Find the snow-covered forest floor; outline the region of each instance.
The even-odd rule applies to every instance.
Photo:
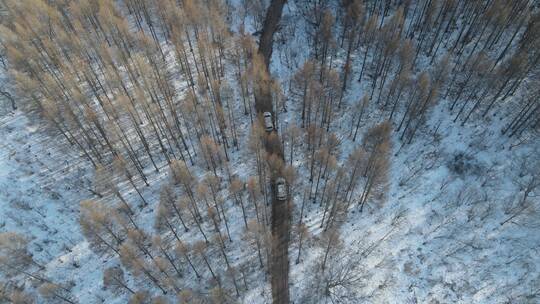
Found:
[[[525,181],[518,176],[538,164],[538,143],[530,143],[509,150],[512,143],[500,135],[500,128],[496,125],[487,129],[483,126],[468,125],[464,127],[456,126],[446,114],[440,105],[425,128],[423,136],[392,159],[390,193],[384,206],[371,206],[363,213],[351,213],[343,229],[344,245],[336,264],[345,263],[344,267],[355,267],[358,277],[356,284],[363,303],[535,303],[539,280],[540,223],[537,210],[532,209],[505,223],[517,210],[523,195],[520,187]],[[307,289],[304,284],[312,278],[302,266],[293,266],[293,294],[301,296]],[[319,235],[321,214],[317,203],[306,220],[313,234]],[[538,197],[531,197],[532,204],[538,204]],[[397,139],[394,147],[399,146]]]
[[[540,227],[538,213],[532,210],[502,225],[511,215],[521,198],[519,174],[538,161],[538,143],[533,141],[511,148],[515,143],[500,135],[500,126],[495,118],[489,128],[470,124],[463,127],[453,123],[442,105],[436,108],[421,137],[392,160],[390,196],[383,207],[371,206],[363,214],[352,213],[342,230],[345,240],[339,261],[357,264],[355,268],[359,277],[356,287],[364,302],[381,303],[428,302],[434,299],[440,303],[527,303],[527,296],[531,296],[530,303],[535,303],[533,296],[540,283],[539,273]],[[100,298],[101,268],[108,258],[100,258],[93,253],[79,231],[78,220],[78,202],[91,196],[89,166],[69,146],[52,144],[53,139],[39,123],[28,120],[22,111],[2,115],[0,131],[0,195],[1,231],[18,231],[34,238],[30,248],[37,261],[47,261],[47,273],[53,278],[74,282],[76,296],[84,303],[97,303]],[[290,248],[292,296],[299,299],[310,289],[305,287],[311,278],[305,262],[295,266],[296,249],[294,245]],[[306,222],[317,240],[321,215],[319,206],[309,203]],[[306,251],[303,261],[315,259],[320,252],[312,241]],[[257,299],[269,304],[254,291],[252,296],[246,295],[246,304]],[[241,168],[242,159],[238,159],[232,168]],[[295,198],[298,206],[303,194],[297,192]],[[354,143],[348,141],[343,144],[345,150]]]
[[[393,132],[387,199],[381,204],[368,202],[362,214],[354,204],[340,231],[342,242],[333,253],[328,271],[344,278],[343,285],[328,290],[342,296],[341,301],[349,303],[540,303],[540,197],[539,192],[525,193],[526,185],[540,166],[540,143],[537,137],[515,139],[500,134],[506,122],[500,119],[512,111],[513,101],[498,105],[498,116],[478,117],[463,125],[453,122],[455,112],[449,111],[449,101],[442,99],[430,110],[430,114],[412,143],[401,148],[400,134]],[[70,294],[77,303],[126,303],[129,295],[125,293],[114,294],[103,288],[102,269],[119,264],[118,257],[96,254],[82,235],[79,224],[79,201],[96,197],[92,190],[93,169],[80,152],[32,116],[16,109],[0,115],[0,232],[13,231],[32,237],[30,249],[36,262],[42,264],[46,277],[71,287]],[[315,269],[324,253],[320,224],[323,214],[319,203],[307,201],[303,220],[310,230],[299,264],[294,263],[299,250],[294,232],[289,250],[291,299],[296,303],[323,302],[328,299],[312,299],[318,273]],[[369,90],[365,84],[357,85],[355,74],[343,106],[331,125],[341,142],[338,162],[342,165],[361,140],[352,141],[354,103]],[[269,282],[258,268],[254,251],[231,243],[228,252],[234,265],[244,260],[254,260],[247,273],[249,287],[238,300],[243,303],[272,303]],[[276,46],[271,72],[280,80],[287,96],[289,79],[294,73],[282,59],[297,52],[293,62],[299,64],[307,55],[302,36],[298,35],[284,47]],[[241,116],[238,123],[241,150],[231,149],[230,172],[244,180],[255,173],[253,157],[247,149],[250,125],[248,116]],[[153,231],[160,186],[167,181],[167,169],[151,175],[151,185],[142,192],[150,206],[137,209],[137,222],[146,230]],[[287,111],[279,110],[279,132],[293,124],[300,125],[299,115],[300,103],[288,98]],[[229,198],[226,203],[231,221],[231,235],[240,238],[243,232],[242,214]],[[374,125],[382,121],[380,111],[374,103],[367,109],[359,131],[360,138]],[[309,174],[304,153],[296,153],[293,161],[301,185]],[[298,186],[293,193],[293,225],[298,222],[304,187]],[[125,182],[121,188],[129,201],[138,201],[137,195]],[[130,274],[125,272],[127,285],[149,289]],[[190,274],[185,277],[186,286],[203,284]],[[193,226],[186,239],[196,239],[197,230]],[[204,173],[200,165],[194,172],[200,178]],[[355,71],[359,69],[361,58],[355,58]],[[300,150],[305,143],[301,142],[294,148]],[[209,255],[219,256],[217,250]],[[303,32],[297,28],[292,33]]]
[[[497,116],[475,117],[475,121],[462,125],[454,120],[457,110],[449,111],[451,100],[440,99],[422,128],[421,135],[410,144],[400,149],[402,143],[397,132],[393,134],[389,193],[383,206],[371,205],[362,214],[353,211],[342,228],[343,248],[336,260],[336,277],[351,269],[356,273],[345,288],[357,290],[356,296],[340,299],[354,303],[538,303],[540,288],[540,196],[537,189],[535,193],[524,193],[527,185],[540,169],[540,142],[536,133],[517,139],[501,135],[515,104],[514,98],[499,106]],[[354,104],[370,91],[369,85],[359,86],[354,80],[344,108],[334,123],[343,141],[341,149],[344,159],[358,143],[351,141],[350,131],[353,126]],[[307,55],[299,52],[306,43],[297,21],[282,31],[293,31],[294,42],[289,41],[274,58],[274,71],[284,79],[290,79],[291,71],[283,67],[287,65],[297,66]],[[301,303],[310,299],[309,291],[317,274],[302,266],[310,263],[293,264],[297,253],[293,246],[290,251],[293,287],[292,294]],[[316,244],[322,231],[319,225],[322,215],[319,204],[311,204],[306,220]],[[364,134],[384,116],[375,105],[370,107],[368,117],[363,120],[359,134]],[[283,124],[298,123],[300,106],[292,104],[291,117],[284,113]],[[320,259],[323,249],[318,245],[309,255],[305,260]],[[351,78],[356,79],[361,66],[361,58],[354,58],[356,74]],[[419,69],[430,68],[428,61],[419,63]],[[525,194],[527,202],[526,212],[521,212]],[[302,193],[296,193],[296,202],[302,201]],[[310,172],[301,172],[299,176],[308,176]],[[299,216],[298,207],[294,216]]]

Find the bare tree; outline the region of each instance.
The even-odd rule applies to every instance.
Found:
[[[22,273],[26,273],[27,271],[32,265],[42,267],[35,262],[31,254],[28,250],[29,239],[20,234],[13,232],[2,232],[0,235],[0,270],[8,277],[10,277]]]
[[[264,239],[265,239],[264,233],[265,231],[261,224],[251,219],[248,224],[249,229],[246,229],[244,235],[245,240],[251,245],[255,244],[257,252],[257,256],[262,269],[264,267],[263,258],[263,252],[265,243]]]
[[[161,290],[163,294],[168,293],[160,278],[151,265],[148,264],[143,257],[139,255],[140,248],[131,242],[124,242],[120,247],[120,259],[123,266],[132,271],[135,276],[148,279],[154,286]]]
[[[36,302],[35,296],[21,288],[20,288],[13,284],[0,282],[0,300],[7,303],[20,304],[32,304]]]
[[[335,252],[340,249],[341,242],[339,234],[339,227],[333,227],[326,231],[322,236],[322,244],[324,251],[320,265],[322,273],[324,274],[327,264],[329,256],[331,261],[335,255]]]
[[[199,255],[202,259],[210,272],[214,280],[219,284],[221,284],[219,278],[214,270],[211,266],[208,259],[207,254],[208,247],[206,243],[201,241],[197,241],[193,246],[193,251]]]
[[[301,254],[305,239],[309,237],[309,231],[307,227],[304,223],[299,224],[301,225],[296,226],[296,231],[298,239],[298,255],[297,255],[295,263],[298,264],[300,263]]]
[[[129,287],[125,281],[124,277],[124,273],[121,267],[117,266],[111,267],[105,269],[103,273],[103,286],[113,289],[113,291],[117,291],[123,289],[127,291],[132,294],[135,294],[135,291]]]
[[[96,201],[87,200],[81,202],[81,209],[79,221],[83,235],[90,243],[94,245],[93,249],[98,251],[103,250],[111,250],[117,254],[118,254],[118,246],[123,242],[123,231],[110,215],[114,213],[111,209]]]
[[[519,188],[516,199],[516,203],[509,208],[509,216],[499,224],[502,226],[513,221],[527,213],[533,214],[538,212],[540,207],[535,199],[535,198],[539,196],[536,192],[540,187],[540,158],[537,150],[531,152],[531,154],[527,155],[516,164],[513,165],[518,173],[515,179],[515,183]]]
[[[195,267],[189,254],[191,250],[191,249],[188,245],[181,241],[177,241],[175,247],[175,251],[177,255],[180,255],[184,257],[184,258],[188,263],[196,275],[197,278],[201,278],[199,273]]]
[[[240,179],[234,178],[231,182],[230,188],[229,189],[231,194],[232,194],[236,204],[240,204],[242,212],[242,214],[246,230],[248,228],[246,210],[244,203],[243,194],[244,184]]]
[[[144,290],[140,290],[132,294],[129,300],[128,304],[149,304],[150,302],[150,295],[148,291]]]
[[[53,300],[53,301],[58,300],[66,303],[75,304],[76,302],[70,298],[70,296],[65,289],[61,287],[57,284],[51,283],[43,283],[39,288],[38,290],[40,295],[46,299]]]
[[[306,275],[309,287],[305,289],[306,292],[301,296],[301,300],[306,303],[318,303],[322,302],[339,303],[354,303],[362,301],[362,297],[356,292],[356,288],[363,283],[361,281],[367,279],[359,268],[360,264],[354,253],[350,252],[341,252],[328,263],[326,270],[322,274],[319,268],[312,269],[312,273]]]
[[[364,176],[366,177],[363,190],[358,203],[360,207],[360,212],[362,212],[363,207],[370,197],[374,197],[379,201],[383,200],[387,189],[390,147],[390,138],[391,126],[389,122],[385,122],[370,129],[364,138],[363,145],[368,154],[365,165]]]

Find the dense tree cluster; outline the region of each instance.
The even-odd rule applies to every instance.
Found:
[[[0,3],[0,64],[6,66],[17,87],[18,106],[48,122],[54,134],[79,151],[94,169],[93,197],[80,202],[79,228],[95,253],[115,258],[119,264],[103,269],[103,286],[113,294],[129,294],[130,303],[165,303],[174,297],[185,303],[234,303],[252,287],[250,279],[276,274],[272,257],[281,241],[273,230],[276,177],[285,178],[288,192],[284,210],[294,241],[295,263],[299,265],[306,250],[314,250],[320,256],[314,268],[328,287],[316,286],[317,296],[339,298],[335,288],[356,282],[351,269],[337,261],[342,243],[340,228],[350,218],[362,216],[384,205],[390,179],[392,157],[419,138],[437,103],[458,123],[487,123],[486,117],[499,114],[505,125],[501,132],[511,138],[532,135],[540,126],[539,82],[528,77],[538,71],[540,56],[540,14],[529,0],[505,1],[428,0],[410,1],[354,0],[332,1],[304,0],[289,1],[292,13],[305,28],[306,58],[286,79],[274,79],[269,71],[276,20],[265,20],[265,1],[241,1],[236,6],[229,1],[165,0],[81,0],[77,1],[7,0]],[[39,282],[38,292],[29,293],[11,282],[0,287],[0,299],[27,304],[38,294],[49,301],[75,303],[68,285],[47,279],[28,250],[30,239],[10,232],[0,234],[0,270],[14,283],[23,276]],[[303,219],[312,208],[320,215],[317,239]],[[286,21],[278,39],[286,41],[279,51],[291,56]],[[145,225],[141,210],[153,210],[153,225]],[[246,26],[247,22],[260,31],[260,47]],[[243,162],[252,168],[247,175],[230,167]],[[272,0],[268,10],[281,10],[287,1]],[[271,131],[261,112],[271,111]],[[512,112],[506,114],[500,104],[513,103]],[[157,184],[158,191],[147,191]]]

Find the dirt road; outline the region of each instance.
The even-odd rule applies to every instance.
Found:
[[[288,304],[290,301],[288,281],[289,275],[288,244],[289,244],[290,216],[289,200],[280,201],[276,199],[275,182],[277,176],[271,176],[272,208],[272,213],[271,228],[273,241],[272,246],[270,266],[270,270],[273,304]],[[284,6],[287,0],[272,0],[266,14],[260,39],[259,48],[259,53],[263,56],[266,67],[266,72],[269,72],[269,67],[272,54],[273,37],[278,28]],[[274,114],[272,103],[272,95],[269,86],[257,92],[255,97],[255,108],[257,113],[262,116],[263,112],[270,112]],[[284,161],[283,150],[278,136],[277,140],[272,142],[266,141],[265,148],[269,155],[273,154],[277,155]]]

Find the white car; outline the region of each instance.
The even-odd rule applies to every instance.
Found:
[[[273,120],[272,118],[272,114],[269,112],[265,112],[263,113],[265,130],[268,132],[270,132],[274,130]]]
[[[282,201],[287,199],[287,191],[286,180],[282,177],[280,177],[276,179],[276,196],[277,200],[281,200]]]

